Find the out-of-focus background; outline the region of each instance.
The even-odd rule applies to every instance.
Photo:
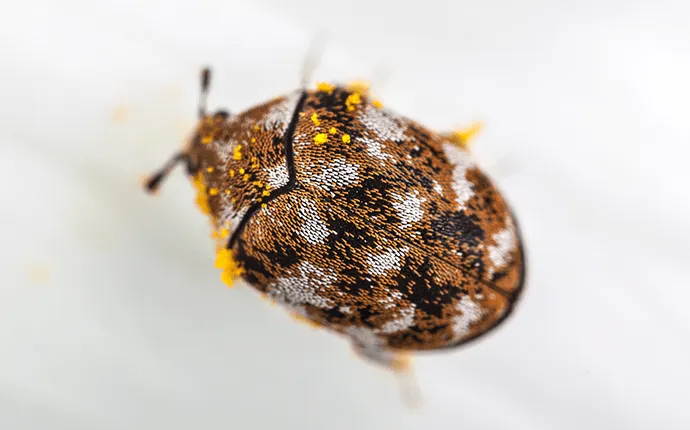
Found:
[[[690,4],[686,1],[560,0],[423,1],[135,0],[2,0],[0,16],[0,429],[448,429],[690,429],[690,175],[687,162],[690,151]],[[523,228],[528,254],[530,282],[518,312],[492,336],[455,352],[418,358],[416,374],[425,402],[417,411],[404,407],[397,378],[355,358],[344,340],[299,324],[244,285],[229,290],[217,279],[207,221],[194,209],[192,188],[177,170],[157,197],[144,195],[139,178],[161,164],[183,142],[194,123],[199,69],[208,64],[215,69],[210,105],[238,111],[297,87],[306,47],[324,29],[328,44],[313,80],[374,79],[375,91],[388,107],[442,131],[480,119],[486,126],[474,148],[514,207]]]

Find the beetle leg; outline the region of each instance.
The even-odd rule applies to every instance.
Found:
[[[391,351],[375,346],[367,346],[354,342],[353,347],[356,354],[368,361],[384,367],[394,372],[399,379],[401,400],[409,407],[415,408],[420,406],[422,399],[420,390],[414,375],[412,361],[411,357],[405,353]]]
[[[307,52],[303,61],[301,73],[301,87],[306,90],[319,63],[323,52],[323,46],[325,43],[325,34],[322,32],[313,37],[308,48]]]
[[[376,364],[387,368],[396,372],[404,372],[411,368],[411,358],[404,354],[384,349],[380,347],[376,346],[363,345],[359,343],[353,343],[353,348],[356,354],[365,359]]]

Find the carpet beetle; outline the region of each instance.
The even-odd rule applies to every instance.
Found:
[[[237,114],[221,111],[206,113],[205,103],[210,81],[210,72],[204,69],[198,123],[188,146],[148,179],[147,189],[154,192],[176,163],[183,163],[198,193],[197,205],[211,220],[218,245],[216,265],[229,286],[237,276],[302,319],[348,337],[359,354],[391,369],[405,369],[408,353],[454,348],[494,330],[510,313],[521,292],[525,277],[525,264],[519,228],[512,211],[492,181],[478,168],[466,146],[469,136],[477,130],[440,134],[386,108],[360,84],[345,86],[320,83],[314,88],[303,87]]]

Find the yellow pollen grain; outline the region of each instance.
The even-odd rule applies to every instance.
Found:
[[[355,105],[359,105],[361,102],[361,98],[359,93],[353,93],[348,96],[345,103],[348,111],[352,111],[355,109]]]
[[[223,271],[221,274],[221,281],[226,284],[229,288],[232,288],[234,284],[234,276],[233,278],[229,271]]]
[[[234,170],[230,170],[229,175],[231,176],[229,177],[233,177],[235,176],[235,172]]]
[[[233,197],[231,200],[231,203],[234,203],[232,204],[236,203],[237,199]]]
[[[350,143],[351,139],[350,135],[348,134],[344,134],[342,137],[342,141],[345,143]]]
[[[206,169],[208,173],[212,173],[214,171],[214,167],[209,167]]]
[[[314,142],[317,144],[322,144],[327,142],[328,141],[328,137],[327,134],[323,133],[318,133],[314,138]]]
[[[226,189],[225,192],[226,195],[230,195],[231,193],[232,192],[228,189]]]
[[[312,328],[317,329],[321,327],[319,324],[303,316],[304,315],[293,313],[295,314],[291,314],[294,320],[307,325],[311,327]]]
[[[337,133],[337,129],[335,127],[331,127],[329,130],[329,134],[333,135]]]
[[[318,114],[317,113],[313,113],[311,117],[311,119],[315,126],[319,126],[320,124],[320,122],[318,118]]]
[[[329,94],[330,94],[334,91],[335,87],[334,85],[324,82],[318,82],[317,85],[317,90],[321,92],[325,92]]]
[[[222,248],[218,252],[215,262],[215,267],[223,270],[221,276],[221,280],[230,287],[232,287],[234,278],[242,274],[244,270],[238,264],[229,250]]]
[[[210,215],[211,213],[210,207],[208,203],[208,197],[206,191],[206,186],[203,180],[202,174],[200,173],[193,177],[193,184],[197,192],[196,203],[200,210],[204,213]]]
[[[472,139],[480,132],[484,125],[480,122],[475,122],[470,127],[463,129],[452,132],[451,139],[456,145],[465,148],[470,145],[469,144]]]
[[[242,150],[242,144],[238,145],[237,146],[234,150],[233,159],[236,160],[241,160],[242,158],[241,150]]]
[[[259,129],[259,126],[258,125],[254,125],[253,129],[256,131],[260,130]]]
[[[262,182],[257,180],[258,181],[254,181],[253,184],[254,185],[258,187],[263,187],[263,186]]]
[[[208,144],[212,142],[213,141],[213,137],[214,136],[208,135],[201,137],[201,143],[204,144]]]
[[[383,105],[381,101],[377,99],[372,102],[373,106],[379,109],[383,107]]]
[[[256,141],[256,138],[252,138],[251,141],[253,143],[257,142]]]
[[[245,174],[243,177],[244,182],[245,181],[249,181],[250,176],[249,174]]]
[[[218,195],[219,191],[219,189],[214,187],[209,189],[209,195],[214,196]]]
[[[270,192],[268,191],[263,191],[262,194],[264,196],[270,196]]]
[[[266,207],[267,209],[267,204],[266,203],[262,203],[261,206],[261,207],[265,209]]]
[[[245,170],[244,168],[240,168],[239,171],[240,174],[245,174]]]

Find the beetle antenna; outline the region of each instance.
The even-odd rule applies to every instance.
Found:
[[[178,152],[165,163],[160,169],[155,172],[146,180],[145,185],[146,190],[151,193],[155,193],[158,189],[162,183],[162,182],[179,162],[185,161],[189,164],[188,154],[182,152]]]
[[[207,101],[211,80],[211,71],[209,67],[203,68],[201,73],[200,92],[199,100],[198,113],[200,119],[205,117],[207,113]]]

